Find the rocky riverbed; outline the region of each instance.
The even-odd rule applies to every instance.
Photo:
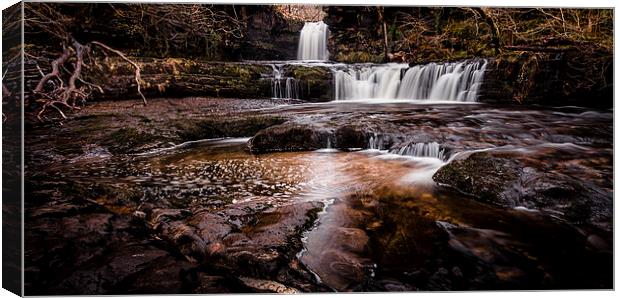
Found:
[[[498,106],[483,104],[427,104],[412,101],[338,102],[310,104],[295,100],[186,98],[182,99],[151,99],[146,107],[131,101],[107,101],[90,104],[61,122],[31,123],[27,126],[26,157],[26,294],[184,293],[427,290],[611,288],[612,282],[612,111],[570,107],[553,108]]]

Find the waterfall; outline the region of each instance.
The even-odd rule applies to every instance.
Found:
[[[359,65],[354,65],[340,69],[334,71],[335,100],[360,99],[405,99],[428,100],[440,100],[466,102],[476,102],[479,87],[482,82],[487,62],[483,60],[454,63],[437,64],[433,63],[411,67],[407,64]]]
[[[328,27],[322,20],[318,22],[306,22],[301,30],[299,42],[297,60],[320,60],[325,61],[329,59],[329,53],[327,49],[327,41],[329,32]]]
[[[416,143],[410,144],[396,151],[392,152],[400,155],[420,157],[433,157],[442,160],[446,160],[448,156],[446,151],[436,142],[432,142],[428,143]]]
[[[278,65],[272,64],[271,66],[273,70],[271,78],[270,77],[272,88],[272,98],[281,99],[299,99],[300,94],[299,89],[299,84],[298,80],[292,77],[283,77],[282,72],[282,65]]]
[[[384,138],[381,136],[375,133],[370,137],[368,143],[368,149],[379,150],[383,150],[384,148]]]
[[[428,143],[411,143],[399,149],[390,149],[388,152],[404,156],[423,157],[429,157],[436,158],[443,161],[448,160],[450,152],[436,142],[430,142]],[[377,133],[373,133],[373,135],[369,137],[367,148],[374,150],[386,150],[386,147],[390,146],[389,138],[385,136],[379,135]]]

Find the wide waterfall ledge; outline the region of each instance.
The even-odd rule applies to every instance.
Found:
[[[335,68],[333,72],[334,80],[334,100],[356,100],[360,101],[377,100],[381,101],[398,99],[419,100],[438,102],[477,102],[478,92],[483,81],[487,60],[474,60],[467,61],[441,64],[431,63],[424,65],[409,66],[408,64],[398,64],[392,63],[377,65],[348,65],[344,67]]]
[[[299,42],[297,60],[308,60],[327,61],[329,58],[329,53],[327,47],[327,43],[329,32],[328,25],[321,21],[317,22],[306,22],[301,30]]]

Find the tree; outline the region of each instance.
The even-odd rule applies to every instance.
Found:
[[[236,16],[235,8],[230,6],[221,6],[217,8],[211,5],[188,4],[94,4],[80,5],[53,3],[25,3],[25,32],[30,40],[38,41],[45,40],[25,49],[25,58],[28,64],[34,64],[41,77],[32,90],[26,94],[27,101],[37,107],[37,116],[40,120],[46,112],[53,108],[61,117],[66,118],[66,111],[76,110],[91,97],[94,92],[104,93],[104,88],[88,80],[90,74],[104,70],[103,65],[111,65],[110,56],[114,56],[130,64],[135,70],[134,76],[137,92],[146,106],[147,101],[141,90],[141,68],[139,63],[119,49],[112,46],[107,42],[118,42],[129,39],[130,49],[144,55],[146,49],[154,49],[166,57],[172,50],[179,54],[204,45],[203,53],[208,54],[210,48],[219,43],[228,44],[243,38],[245,30],[244,23],[225,11],[230,8]],[[112,30],[121,33],[123,38],[109,38],[105,43],[90,32],[106,32]],[[135,41],[137,37],[143,41]]]

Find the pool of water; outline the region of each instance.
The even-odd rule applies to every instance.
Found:
[[[224,207],[255,200],[270,206],[280,206],[303,201],[320,201],[326,205],[314,226],[303,234],[304,248],[296,255],[306,268],[314,274],[317,282],[339,291],[358,290],[417,290],[449,288],[509,288],[516,285],[532,288],[595,286],[606,281],[610,255],[591,250],[585,233],[536,210],[503,208],[479,203],[465,195],[438,187],[432,181],[432,174],[446,162],[432,158],[406,157],[378,150],[364,150],[345,152],[331,149],[306,152],[290,152],[253,155],[244,150],[247,139],[218,139],[200,141],[140,155],[117,157],[105,155],[75,162],[71,170],[63,169],[57,173],[60,177],[135,187],[145,190],[144,200],[194,210],[211,206]]]

